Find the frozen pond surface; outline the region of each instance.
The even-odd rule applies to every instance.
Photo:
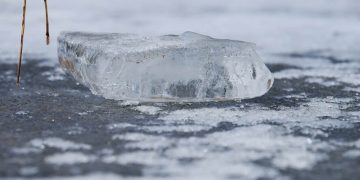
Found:
[[[52,47],[45,48],[42,1],[29,2],[28,25],[25,48],[26,52],[21,89],[15,86],[15,65],[18,47],[21,3],[10,0],[1,0],[0,8],[0,177],[21,177],[67,179],[157,179],[161,178],[186,179],[357,179],[360,175],[360,58],[360,3],[355,0],[326,0],[264,1],[228,0],[224,2],[201,0],[195,2],[188,0],[181,1],[139,0],[124,2],[109,0],[107,5],[100,1],[50,1]],[[170,103],[142,104],[135,102],[117,102],[93,96],[88,89],[80,85],[64,74],[57,64],[55,37],[61,30],[77,30],[158,34],[177,33],[189,30],[222,38],[238,39],[257,43],[259,52],[275,77],[274,87],[264,97],[236,102],[177,104]]]

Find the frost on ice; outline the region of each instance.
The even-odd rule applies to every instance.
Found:
[[[240,41],[221,39],[217,39],[191,32],[186,32],[180,35],[167,35],[156,37],[144,37],[132,34],[100,34],[76,32],[62,32],[58,39],[59,45],[58,50],[60,65],[78,81],[90,88],[93,93],[109,99],[122,100],[157,101],[202,101],[240,99],[251,98],[263,95],[270,89],[273,83],[273,76],[256,53],[254,44]]]

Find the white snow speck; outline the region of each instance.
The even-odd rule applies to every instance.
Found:
[[[78,150],[80,149],[87,150],[91,149],[91,146],[86,144],[80,143],[76,143],[71,141],[65,140],[58,138],[46,138],[44,139],[34,139],[29,142],[29,145],[32,147],[37,147],[35,148],[43,149],[47,147],[60,149],[65,151],[66,150]]]
[[[14,114],[18,115],[26,115],[30,112],[26,111],[19,111]]]
[[[107,125],[107,128],[110,130],[116,129],[120,129],[132,127],[136,127],[135,125],[127,123],[113,123],[115,124],[111,124]]]
[[[65,73],[60,67],[56,67],[55,70],[51,71],[47,71],[42,73],[43,76],[46,76],[49,81],[53,81],[64,80],[65,78]]]
[[[92,162],[96,160],[96,157],[92,155],[87,155],[83,153],[79,152],[65,152],[67,153],[56,154],[48,156],[45,158],[45,162],[50,164],[63,165],[70,165],[74,164],[87,163]]]
[[[126,101],[122,101],[118,103],[120,106],[136,106],[140,104],[140,102],[138,101],[132,101],[128,100]]]
[[[83,116],[88,114],[88,112],[79,112],[78,115]]]
[[[154,115],[158,114],[162,109],[158,107],[152,106],[137,106],[133,108],[133,109],[145,114]]]
[[[346,151],[343,155],[344,157],[349,158],[356,158],[360,157],[360,150],[348,150],[350,151]]]
[[[36,167],[22,167],[19,172],[21,172],[19,173],[23,176],[27,176],[36,174],[38,172],[38,168]]]

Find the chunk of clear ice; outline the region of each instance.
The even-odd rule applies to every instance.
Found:
[[[223,39],[217,39],[207,36],[191,32],[186,32],[180,35],[167,35],[155,37],[146,37],[133,34],[69,32],[62,32],[58,39],[58,49],[59,61],[63,68],[77,80],[89,88],[95,94],[109,99],[122,100],[153,101],[206,101],[229,100],[251,98],[263,95],[271,88],[274,80],[272,75],[255,51],[255,44],[239,41]]]

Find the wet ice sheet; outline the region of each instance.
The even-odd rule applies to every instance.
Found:
[[[96,97],[81,98],[81,102],[87,102],[86,107],[76,108],[76,99],[70,100],[73,105],[68,106],[64,97],[79,98],[72,93],[61,92],[60,98],[52,99],[63,103],[55,103],[47,104],[47,108],[53,113],[60,108],[61,112],[65,111],[69,117],[58,115],[51,120],[39,113],[33,110],[22,116],[33,115],[37,120],[25,119],[30,123],[36,122],[39,126],[46,128],[38,131],[52,136],[47,138],[16,136],[20,140],[16,147],[9,146],[8,153],[16,155],[5,159],[5,165],[27,164],[23,168],[12,173],[23,176],[41,176],[45,169],[36,167],[42,163],[48,167],[46,171],[53,172],[52,167],[61,167],[62,178],[73,176],[73,178],[95,178],[99,176],[103,176],[115,179],[127,175],[126,179],[157,178],[164,176],[176,179],[190,178],[223,179],[233,178],[256,179],[262,178],[291,179],[293,174],[284,172],[289,169],[300,176],[304,172],[313,171],[317,172],[323,163],[327,164],[338,163],[349,163],[358,158],[360,135],[356,132],[351,133],[352,139],[344,132],[357,130],[359,116],[353,116],[347,109],[357,107],[358,98],[353,99],[349,91],[339,91],[338,95],[342,98],[328,97],[322,97],[316,92],[311,92],[311,88],[303,89],[311,96],[319,96],[311,99],[303,96],[291,96],[283,97],[284,101],[278,104],[277,96],[287,92],[288,88],[282,84],[278,84],[272,94],[259,99],[260,103],[256,99],[243,102],[215,103],[205,105],[199,104],[185,104],[181,105],[167,104],[152,104],[125,106],[119,106],[117,102],[111,102],[104,100],[100,102],[92,102]],[[87,128],[78,134],[66,134],[73,131],[75,127]],[[7,125],[13,121],[23,124],[24,119],[12,119],[1,123]],[[91,109],[91,113],[81,115],[77,112],[83,108]],[[38,94],[33,99],[41,100],[50,96]],[[83,168],[93,166],[91,173],[84,173]],[[7,143],[11,138],[2,137],[3,142]],[[78,172],[69,170],[75,167],[80,168]],[[303,87],[311,85],[303,80]],[[336,160],[336,156],[344,157],[346,159]],[[319,86],[326,89],[330,90],[329,86]],[[104,116],[95,118],[93,114]],[[108,167],[117,167],[113,171]],[[128,169],[128,171],[119,171],[119,169]],[[302,81],[297,78],[292,81]],[[98,170],[102,166],[105,170]],[[40,157],[40,162],[35,160]],[[31,108],[28,104],[25,108]],[[83,173],[87,175],[78,176]]]
[[[113,179],[127,177],[127,179],[155,179],[161,176],[181,179],[186,178],[227,179],[236,177],[246,179],[272,178],[277,179],[297,179],[293,176],[306,176],[310,173],[319,173],[324,168],[328,170],[335,164],[343,164],[340,168],[347,174],[352,174],[351,167],[357,165],[360,137],[358,130],[359,124],[359,96],[356,91],[348,90],[344,87],[359,87],[354,84],[343,84],[332,86],[318,82],[310,82],[303,78],[279,78],[270,94],[260,98],[238,102],[179,104],[162,103],[158,104],[133,102],[114,102],[93,96],[85,89],[69,79],[55,81],[48,81],[47,77],[39,73],[34,78],[43,86],[39,89],[35,83],[27,83],[27,89],[11,91],[2,88],[3,100],[7,104],[1,104],[1,142],[5,151],[1,151],[4,160],[0,165],[4,167],[21,167],[10,170],[1,167],[3,176],[42,177],[44,173],[50,173],[63,178],[95,178],[103,176]],[[36,61],[25,66],[36,71],[56,71],[56,68],[50,67],[43,69]],[[23,103],[22,110],[18,111],[18,102],[11,101],[22,96],[21,103],[31,99],[30,103]],[[0,82],[8,88],[13,89],[8,78],[2,78]],[[276,73],[280,65],[269,65]],[[9,129],[16,129],[16,133],[9,136]],[[321,62],[328,66],[335,65],[331,62]],[[1,66],[10,71],[11,65]],[[353,65],[347,61],[342,66]],[[290,69],[290,64],[288,68],[284,67],[283,71]],[[322,178],[328,177],[325,172]],[[48,112],[45,116],[43,109]],[[314,179],[321,177],[314,175]],[[320,71],[320,67],[314,67]]]
[[[5,55],[1,54],[0,77],[0,177],[33,177],[47,179],[47,175],[68,179],[120,179],[157,179],[161,177],[197,179],[259,179],[263,178],[282,179],[345,179],[358,177],[360,141],[359,125],[360,121],[359,72],[359,53],[357,45],[359,41],[359,10],[357,1],[343,0],[329,2],[324,0],[308,1],[242,1],[231,1],[221,4],[217,1],[183,1],[176,3],[172,1],[139,1],[135,5],[112,2],[113,6],[100,3],[93,3],[82,7],[83,0],[75,1],[73,5],[83,12],[81,16],[75,12],[64,10],[68,3],[52,1],[54,19],[64,18],[64,24],[54,24],[54,32],[62,28],[78,30],[92,29],[125,32],[150,32],[156,34],[179,33],[185,30],[191,30],[218,37],[241,39],[259,44],[268,66],[275,74],[276,82],[272,90],[264,97],[238,102],[179,104],[140,104],[136,102],[115,102],[92,96],[90,92],[65,76],[63,80],[50,81],[48,73],[56,74],[56,67],[45,65],[38,59],[27,60],[23,68],[29,70],[24,75],[24,89],[15,88],[15,65],[9,65]],[[20,17],[3,15],[0,19],[10,25],[0,28],[8,36],[1,38],[8,43],[1,44],[8,53],[13,39],[18,38],[18,34],[12,34],[12,27],[18,27]],[[39,13],[33,21],[29,13],[29,22],[41,23],[38,29],[28,30],[34,36],[42,31],[43,14]],[[38,44],[44,44],[42,34],[39,33],[38,43],[30,39],[29,52],[38,52]],[[16,10],[15,1],[4,1],[7,5],[0,8],[13,7],[9,10],[0,12],[13,14]],[[29,11],[43,8],[42,1],[33,1]],[[44,149],[39,149],[30,142],[42,142]],[[56,145],[47,144],[49,138],[57,138]],[[113,15],[117,16],[116,21],[103,21]],[[131,16],[123,16],[120,12],[132,12]],[[186,12],[178,11],[180,4]],[[88,8],[98,14],[87,13]]]

